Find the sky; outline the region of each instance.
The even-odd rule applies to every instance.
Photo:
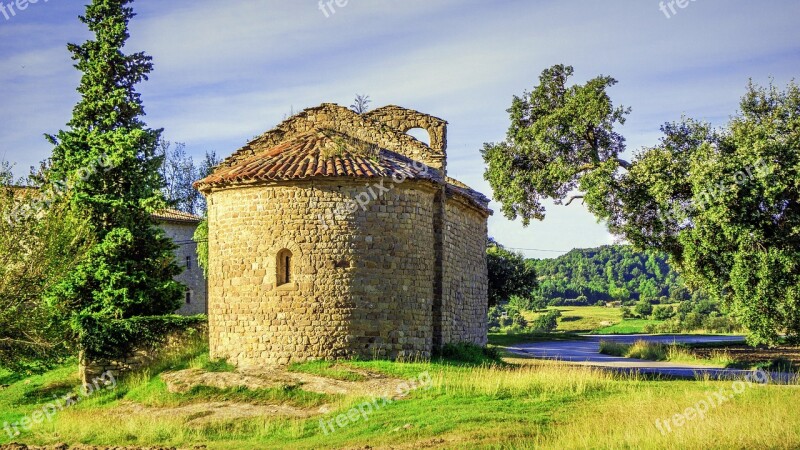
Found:
[[[448,120],[448,174],[491,196],[480,151],[485,142],[503,141],[509,123],[507,111],[513,97],[533,88],[542,70],[557,63],[575,66],[575,84],[600,75],[611,75],[620,82],[609,91],[615,104],[633,108],[622,131],[628,142],[627,157],[658,142],[661,124],[688,116],[722,126],[734,115],[749,80],[784,86],[800,73],[800,3],[795,0],[495,0],[270,0],[137,0],[126,52],[144,51],[154,57],[155,69],[149,80],[140,86],[150,127],[163,129],[166,140],[185,143],[187,151],[199,159],[208,150],[225,157],[293,112],[328,102],[349,106],[357,93],[370,95],[372,108],[394,103]],[[91,37],[78,18],[87,0],[0,0],[0,159],[14,163],[18,177],[49,156],[52,149],[42,135],[64,129],[79,98],[75,90],[81,74],[74,69],[65,44],[82,42]],[[548,205],[546,219],[525,227],[504,217],[495,201],[488,233],[502,244],[535,258],[552,258],[573,248],[595,247],[616,241],[578,201],[569,206]]]

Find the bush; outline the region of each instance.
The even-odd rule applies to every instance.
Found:
[[[652,316],[656,320],[667,320],[675,316],[675,310],[670,306],[659,306],[654,308]]]
[[[547,309],[548,303],[548,299],[542,296],[538,296],[531,300],[530,304],[533,311],[538,311]]]
[[[490,307],[488,316],[489,331],[494,333],[499,332],[523,332],[528,325],[528,324],[524,317],[516,310],[507,311],[504,306],[496,306],[494,307]]]
[[[794,366],[792,361],[784,357],[778,357],[767,362],[763,363],[756,364],[756,368],[772,372],[785,372],[789,373],[794,371]]]
[[[667,345],[654,343],[650,343],[646,341],[641,340],[634,343],[630,348],[626,356],[630,358],[641,359],[656,361],[663,361],[668,359],[668,354],[669,348]]]
[[[682,330],[679,320],[670,320],[660,324],[656,324],[652,333],[663,334],[671,334],[680,333]]]
[[[622,306],[621,309],[622,318],[625,319],[631,319],[635,317],[634,313],[631,310],[628,306]]]
[[[648,300],[642,300],[635,304],[634,311],[640,318],[646,318],[650,316],[653,312],[653,306]]]
[[[685,318],[686,315],[691,312],[693,307],[690,301],[682,301],[678,306],[678,314],[680,315],[681,319]]]
[[[703,319],[701,315],[695,312],[689,312],[681,322],[682,328],[688,331],[694,330],[702,328],[703,324]]]
[[[717,315],[712,315],[705,320],[703,326],[708,331],[715,333],[732,333],[740,330],[740,326],[733,320],[730,317]]]
[[[54,305],[44,300],[46,292],[65,279],[65,275],[84,259],[91,242],[90,232],[84,218],[70,212],[68,204],[54,194],[37,190],[18,190],[8,185],[10,180],[3,176],[4,165],[0,164],[0,366],[16,372],[37,373],[62,363],[73,354],[75,341],[68,322]]]
[[[558,318],[561,317],[561,312],[557,310],[552,310],[539,317],[532,323],[531,328],[536,331],[541,332],[552,332],[557,328],[558,324]]]
[[[612,341],[601,340],[599,353],[613,356],[624,357],[628,354],[627,353],[631,346],[629,344],[625,344],[619,343]]]
[[[534,309],[533,305],[531,300],[526,298],[515,295],[511,297],[504,307],[505,310],[509,311],[509,313],[513,312],[520,313],[524,311],[530,311]]]

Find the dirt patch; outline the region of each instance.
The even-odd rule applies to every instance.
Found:
[[[346,381],[327,378],[320,376],[277,369],[245,369],[235,372],[207,372],[201,369],[189,369],[180,371],[164,373],[160,375],[170,393],[185,393],[198,386],[205,386],[221,389],[244,387],[251,390],[294,387],[310,392],[331,395],[352,395],[379,398],[383,397],[397,399],[404,397],[408,391],[407,381],[364,370],[356,371],[365,378],[360,381]],[[282,404],[271,405],[216,401],[214,402],[197,402],[177,407],[150,407],[132,403],[125,404],[115,411],[123,415],[146,415],[156,417],[179,417],[186,421],[187,425],[198,425],[216,421],[268,417],[307,418],[316,415],[327,414],[334,408],[330,405],[324,405],[311,408],[305,408]]]
[[[785,359],[791,362],[792,369],[796,371],[800,370],[800,347],[784,346],[779,346],[774,348],[758,347],[751,347],[744,345],[734,345],[730,346],[718,347],[713,346],[705,347],[695,347],[691,351],[700,358],[709,358],[715,353],[724,352],[728,353],[732,359],[742,366],[751,366],[772,361],[781,358]]]
[[[167,385],[167,389],[172,393],[184,393],[196,386],[207,386],[222,389],[240,387],[245,387],[249,389],[266,389],[287,386],[296,386],[306,391],[324,394],[341,395],[362,395],[374,397],[400,398],[406,389],[402,389],[408,381],[389,377],[383,374],[361,370],[357,372],[366,379],[359,381],[349,381],[332,379],[314,375],[296,372],[289,372],[277,369],[245,369],[235,372],[224,372],[216,373],[206,372],[199,369],[190,369],[177,372],[165,373],[160,376]]]

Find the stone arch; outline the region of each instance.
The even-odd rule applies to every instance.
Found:
[[[408,130],[407,129],[406,134],[407,134],[421,142],[429,147],[431,144],[431,135],[426,129],[422,128],[412,128]]]
[[[387,105],[364,114],[365,117],[386,127],[391,129],[403,137],[407,137],[411,143],[415,144],[422,148],[421,152],[408,151],[404,148],[397,151],[411,158],[422,162],[430,167],[440,170],[446,175],[447,124],[444,120],[424,113],[394,105]],[[406,134],[409,130],[420,128],[426,130],[431,138],[428,146]]]
[[[276,256],[276,266],[277,270],[276,277],[278,286],[293,283],[295,278],[292,258],[293,258],[292,252],[288,249],[284,248],[284,249],[279,250]]]
[[[406,133],[410,130],[416,128],[421,128],[427,131],[430,136],[430,143],[429,147],[439,154],[445,156],[447,145],[447,122],[442,119],[413,110],[394,105],[389,105],[366,113],[367,117],[385,124],[393,128],[402,133]]]
[[[267,278],[265,280],[266,284],[276,287],[284,285],[289,285],[296,284],[302,281],[307,271],[303,268],[310,266],[311,262],[307,260],[304,253],[299,245],[293,241],[281,240],[272,244],[261,259],[262,266],[266,269]],[[286,256],[290,257],[289,279],[288,283],[281,279],[282,271],[281,262],[286,262],[280,260]]]

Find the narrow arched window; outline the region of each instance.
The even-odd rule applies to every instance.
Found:
[[[292,253],[288,249],[279,250],[277,257],[277,284],[278,286],[290,283],[292,282]]]

